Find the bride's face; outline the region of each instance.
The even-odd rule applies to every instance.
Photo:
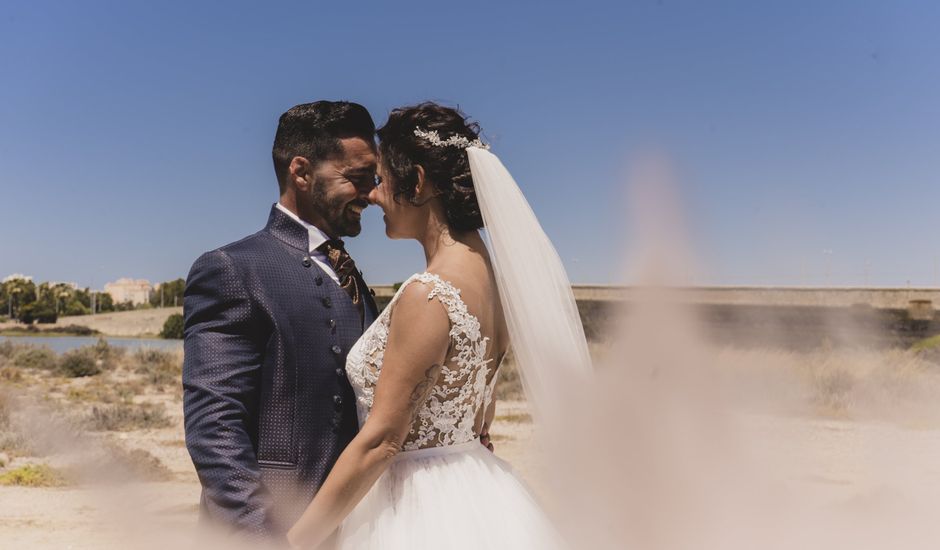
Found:
[[[396,239],[416,238],[423,227],[422,219],[426,225],[426,207],[414,206],[406,200],[395,200],[394,194],[395,184],[390,173],[381,161],[378,164],[377,173],[381,179],[379,184],[370,192],[368,198],[371,203],[379,206],[384,212],[383,220],[386,227],[386,233],[389,238]]]

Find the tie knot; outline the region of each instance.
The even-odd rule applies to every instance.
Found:
[[[330,239],[325,241],[316,248],[327,255],[332,250],[337,250],[345,252],[344,246],[344,242],[339,239]]]

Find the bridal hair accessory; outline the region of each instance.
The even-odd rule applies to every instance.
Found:
[[[488,150],[490,146],[484,143],[478,138],[472,141],[463,136],[455,135],[443,140],[441,139],[437,130],[433,130],[427,131],[420,128],[415,128],[414,135],[426,139],[434,146],[441,147],[453,146],[462,149],[466,149],[472,147]]]

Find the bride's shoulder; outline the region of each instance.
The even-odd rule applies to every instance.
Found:
[[[403,302],[413,306],[428,305],[432,302],[439,302],[447,311],[451,311],[456,303],[462,302],[461,289],[449,280],[445,275],[428,271],[412,275],[403,283],[394,299],[394,305],[396,310],[400,308]]]
[[[438,281],[433,277],[427,277],[417,274],[404,282],[390,307],[392,331],[396,333],[433,334],[441,333],[446,335],[449,324],[449,318],[446,309],[435,303],[433,299],[438,292]]]

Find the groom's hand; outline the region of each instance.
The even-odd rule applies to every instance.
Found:
[[[494,451],[494,447],[491,441],[488,424],[484,424],[481,430],[480,437],[480,441],[482,445],[492,452]]]

